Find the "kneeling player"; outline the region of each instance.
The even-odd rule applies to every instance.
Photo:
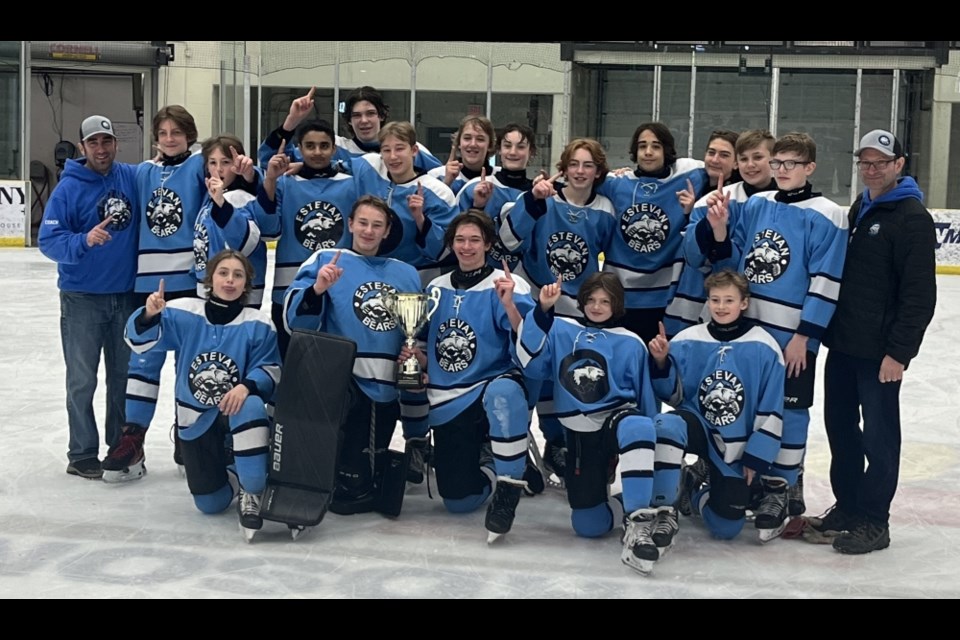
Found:
[[[207,299],[180,298],[167,304],[164,299],[164,282],[128,320],[125,339],[133,351],[139,354],[154,349],[174,351],[177,355],[176,386],[177,424],[188,485],[196,505],[204,513],[219,513],[227,508],[239,490],[238,510],[241,528],[248,542],[261,527],[260,498],[267,477],[268,420],[264,401],[272,396],[280,375],[276,333],[269,316],[244,306],[255,274],[249,260],[238,251],[224,250],[208,261],[205,283]]]
[[[512,337],[526,311],[534,307],[526,282],[514,280],[508,270],[493,269],[486,261],[495,238],[494,224],[482,210],[472,209],[455,217],[445,232],[445,244],[455,255],[459,264],[452,272],[434,279],[426,289],[440,300],[427,328],[427,353],[404,351],[403,356],[415,355],[428,370],[429,423],[434,437],[434,465],[439,493],[448,511],[462,513],[478,509],[493,494],[485,520],[489,542],[510,531],[519,499],[524,487],[528,431],[527,396],[513,352]]]
[[[518,354],[527,375],[553,380],[556,410],[565,431],[566,449],[565,481],[574,532],[583,537],[598,537],[608,533],[623,518],[624,527],[622,561],[644,575],[671,545],[678,528],[673,496],[660,492],[658,477],[671,468],[676,479],[686,442],[683,421],[675,416],[653,416],[658,409],[649,375],[648,353],[639,336],[617,325],[624,314],[624,289],[615,274],[595,272],[579,288],[577,301],[584,318],[555,317],[553,307],[562,294],[559,281],[541,289],[539,303],[524,319],[519,333]],[[619,454],[623,489],[622,501],[609,496],[610,477],[616,466]]]
[[[730,540],[741,531],[750,499],[750,486],[758,474],[765,495],[756,514],[755,522],[762,543],[780,534],[785,524],[786,481],[769,473],[780,449],[784,361],[776,341],[764,330],[742,315],[748,305],[748,284],[743,276],[728,269],[707,277],[705,285],[711,322],[683,330],[669,343],[661,324],[661,333],[650,342],[650,354],[655,363],[653,374],[654,387],[660,397],[673,406],[687,426],[687,451],[700,457],[697,464],[684,469],[679,504],[681,511],[701,515],[713,536]]]

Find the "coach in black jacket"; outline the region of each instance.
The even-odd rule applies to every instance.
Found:
[[[923,195],[912,177],[899,177],[905,162],[899,141],[888,131],[874,130],[864,136],[855,155],[865,189],[849,210],[850,237],[836,311],[823,340],[830,350],[825,365],[825,423],[832,456],[830,477],[837,507],[813,527],[833,539],[833,547],[842,553],[859,554],[889,547],[889,508],[897,488],[901,445],[899,395],[904,370],[918,352],[926,329],[933,315],[936,298],[934,223],[922,202]],[[860,409],[864,415],[861,434]]]

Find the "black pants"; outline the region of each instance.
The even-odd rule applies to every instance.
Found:
[[[750,500],[750,490],[744,478],[727,475],[712,462],[708,454],[709,445],[706,432],[698,417],[688,411],[680,410],[676,412],[687,424],[687,453],[693,453],[706,462],[709,470],[710,493],[707,504],[716,515],[724,519],[736,521],[743,517]]]
[[[824,414],[826,430],[831,451],[830,479],[838,508],[849,515],[859,515],[879,525],[888,524],[890,506],[898,485],[901,438],[899,403],[900,382],[880,383],[879,378],[880,362],[855,357],[830,349],[825,366],[825,397]]]

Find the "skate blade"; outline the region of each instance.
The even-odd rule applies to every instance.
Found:
[[[125,470],[103,470],[102,481],[109,484],[118,484],[137,480],[143,477],[147,471],[144,463],[142,462],[129,467]]]
[[[241,532],[244,537],[246,543],[252,543],[254,537],[259,530],[255,529],[248,529],[239,524]]]
[[[662,547],[658,547],[659,556],[658,560],[663,558],[674,546],[675,540],[671,540],[671,542],[666,546]]]
[[[765,544],[779,537],[784,531],[791,519],[788,515],[778,527],[770,529],[758,529],[759,540],[761,544]]]
[[[487,543],[488,545],[493,544],[505,534],[490,532],[488,530]]]
[[[289,528],[291,538],[294,542],[297,540],[311,529],[311,527],[302,526],[294,525],[290,525]]]
[[[624,564],[645,577],[649,576],[652,572],[656,561],[648,560],[641,560],[637,558],[630,552],[629,556],[622,556],[621,559]]]
[[[186,475],[185,466],[181,464],[178,464],[177,467],[178,475],[181,479],[186,478]]]

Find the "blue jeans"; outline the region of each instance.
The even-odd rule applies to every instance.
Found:
[[[111,294],[96,294],[60,291],[61,311],[60,325],[62,346],[66,368],[66,403],[70,435],[69,439],[68,460],[75,461],[99,457],[99,434],[93,407],[94,394],[97,386],[101,350],[105,358],[107,397],[105,442],[109,446],[115,445],[119,440],[124,418],[126,380],[130,351],[123,339],[126,321],[135,309],[135,299],[133,293]]]

